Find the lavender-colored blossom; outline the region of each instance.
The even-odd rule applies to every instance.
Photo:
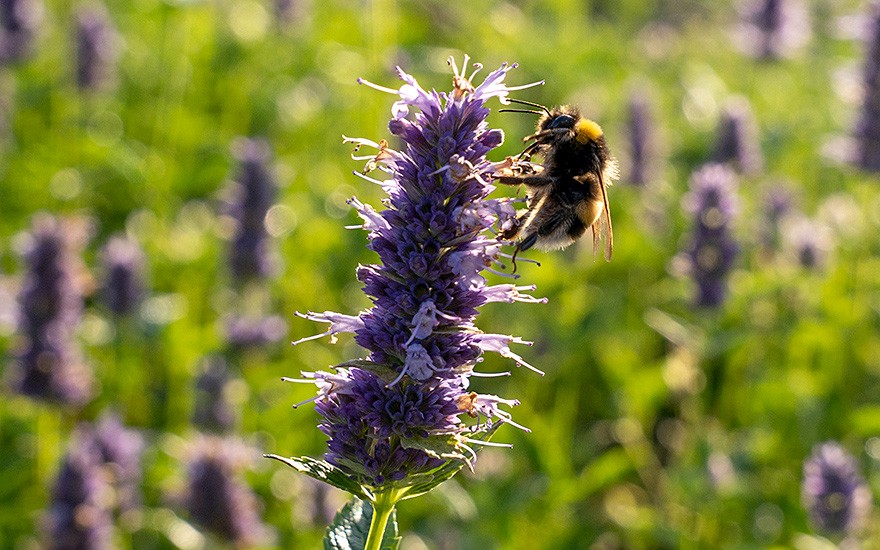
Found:
[[[831,246],[831,238],[829,228],[812,220],[804,218],[798,218],[790,221],[786,226],[786,242],[789,253],[800,266],[808,270],[820,270],[825,266]]]
[[[75,31],[77,72],[76,77],[79,88],[83,90],[94,90],[102,88],[110,82],[119,47],[119,39],[106,10],[102,6],[92,5],[81,9],[76,13],[76,27]]]
[[[871,6],[870,17],[871,21],[866,42],[866,49],[863,73],[863,90],[864,96],[859,116],[854,130],[855,148],[853,162],[862,169],[875,172],[880,172],[880,1],[874,1]]]
[[[630,148],[630,172],[628,176],[628,181],[635,185],[644,186],[649,180],[649,175],[653,169],[652,164],[655,152],[654,129],[654,123],[649,103],[645,95],[638,93],[631,96],[628,106],[628,132]]]
[[[0,0],[0,63],[5,63],[19,61],[28,56],[31,51],[38,26],[42,17],[43,6],[39,0]]]
[[[274,0],[273,7],[275,16],[279,23],[286,25],[293,25],[300,24],[306,19],[312,8],[311,4],[311,0]]]
[[[799,50],[811,37],[807,7],[803,0],[745,0],[740,3],[740,23],[736,35],[737,44],[745,53],[760,59],[777,59],[790,56]]]
[[[719,123],[715,145],[711,160],[716,163],[730,163],[738,171],[745,174],[753,174],[759,172],[763,166],[763,158],[761,152],[756,122],[749,103],[745,98],[739,97],[731,100],[725,105]]]
[[[815,447],[811,456],[805,461],[803,471],[802,497],[804,506],[817,529],[830,534],[851,534],[863,524],[870,512],[871,506],[871,493],[860,473],[856,461],[845,449],[835,442],[827,442]]]
[[[706,165],[691,176],[690,183],[690,191],[684,200],[685,209],[694,217],[691,243],[685,254],[689,262],[689,268],[697,286],[696,304],[705,307],[717,307],[723,302],[727,291],[726,280],[738,253],[738,246],[731,233],[732,222],[738,210],[738,200],[735,187],[735,176],[729,168],[723,165]]]
[[[235,425],[237,418],[236,408],[230,403],[227,393],[227,389],[230,379],[230,373],[225,359],[221,356],[209,356],[202,361],[201,370],[196,379],[195,403],[193,414],[193,423],[199,429],[206,432],[223,433],[230,431]]]
[[[241,284],[251,280],[262,279],[272,275],[276,268],[277,260],[272,254],[270,239],[265,227],[265,218],[275,199],[277,187],[269,165],[271,154],[270,146],[265,140],[240,138],[233,143],[233,151],[238,163],[238,173],[231,189],[227,213],[234,222],[234,229],[229,254],[229,259],[232,273],[237,283]]]
[[[20,347],[11,370],[11,382],[14,388],[22,394],[41,399],[75,406],[84,404],[92,393],[93,379],[75,341],[74,332],[81,316],[82,298],[75,280],[73,255],[65,235],[65,230],[56,219],[46,215],[35,217],[33,230],[25,257],[27,268],[19,298],[20,313],[19,320]]]
[[[466,446],[467,436],[485,430],[489,423],[464,424],[462,414],[513,423],[509,414],[498,407],[516,405],[515,401],[466,392],[467,380],[484,351],[496,351],[530,368],[508,345],[524,342],[516,337],[482,333],[473,325],[480,306],[491,301],[541,301],[523,293],[534,288],[509,285],[489,286],[481,273],[498,260],[501,244],[483,233],[514,214],[507,199],[487,199],[494,166],[485,155],[504,141],[502,131],[488,128],[486,101],[495,96],[504,104],[511,89],[502,82],[513,66],[503,65],[476,87],[471,83],[480,66],[469,77],[450,60],[454,72],[452,92],[425,91],[414,78],[398,68],[398,75],[404,84],[396,90],[359,80],[362,84],[397,96],[388,129],[404,144],[402,150],[391,150],[387,142],[345,138],[349,143],[376,149],[376,153],[353,158],[367,161],[366,171],[378,169],[384,179],[362,176],[387,192],[386,209],[379,212],[354,198],[350,202],[362,219],[369,241],[368,247],[378,254],[381,264],[359,266],[357,276],[375,305],[355,316],[329,312],[304,314],[305,318],[330,324],[325,336],[349,331],[368,353],[366,360],[338,366],[334,372],[302,373],[319,386],[316,407],[322,417],[320,428],[329,438],[326,459],[361,484],[369,487],[406,486],[406,478],[435,468],[451,458],[472,462],[473,452]]]
[[[80,436],[84,445],[89,446],[92,452],[96,454],[99,463],[115,491],[115,504],[122,512],[136,508],[140,504],[141,456],[144,446],[143,437],[138,433],[125,427],[118,416],[107,412],[95,426],[82,426]]]
[[[101,289],[101,297],[107,308],[115,315],[121,317],[129,315],[136,311],[144,295],[144,273],[145,255],[139,246],[130,239],[123,237],[113,237],[105,246],[101,253],[103,268],[103,279]]]
[[[196,442],[188,468],[188,484],[185,505],[191,519],[200,526],[226,540],[245,547],[265,543],[271,532],[261,521],[259,513],[259,504],[256,497],[240,477],[243,449],[238,441],[213,438],[203,438]]]
[[[224,328],[227,341],[235,348],[251,348],[279,342],[287,333],[287,323],[282,317],[275,315],[261,316],[231,315],[226,318]]]
[[[111,548],[112,520],[111,513],[105,505],[106,496],[110,489],[97,461],[95,453],[89,447],[77,445],[70,449],[64,459],[53,487],[50,506],[45,520],[46,528],[46,547],[55,550],[98,550]]]

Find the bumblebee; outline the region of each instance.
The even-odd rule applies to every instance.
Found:
[[[516,253],[535,247],[544,250],[561,249],[571,244],[590,228],[593,236],[594,254],[599,248],[601,227],[605,234],[604,257],[610,261],[613,247],[613,234],[606,187],[618,176],[617,164],[608,149],[602,129],[597,123],[582,116],[575,106],[566,106],[550,109],[534,103],[510,99],[514,102],[539,108],[543,111],[520,109],[502,109],[502,111],[531,113],[541,115],[534,133],[524,138],[524,142],[532,142],[509,166],[495,174],[495,182],[507,185],[526,185],[528,208],[518,215],[513,226],[499,234],[504,239],[518,239],[514,257],[514,271]],[[541,164],[530,162],[532,155],[539,155],[542,159]]]

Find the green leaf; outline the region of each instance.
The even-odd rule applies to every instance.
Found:
[[[310,457],[287,458],[272,454],[268,454],[263,457],[277,460],[304,474],[362,498],[368,499],[369,497],[361,485],[347,477],[342,471],[325,461],[314,459]]]
[[[426,493],[443,482],[453,477],[457,472],[463,468],[466,462],[462,460],[453,459],[434,470],[425,474],[418,476],[420,478],[425,478],[425,480],[414,483],[408,489],[402,500],[416,497]],[[490,425],[483,431],[472,435],[469,439],[480,441],[488,441],[502,424],[500,421]],[[479,453],[479,447],[475,450]]]
[[[336,515],[333,522],[329,527],[324,538],[324,550],[363,550],[368,536],[373,514],[373,508],[369,503],[354,496]],[[381,550],[397,550],[401,539],[396,519],[396,510],[391,512],[381,544]]]

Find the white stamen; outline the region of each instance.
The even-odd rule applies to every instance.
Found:
[[[495,378],[502,377],[511,376],[511,372],[507,371],[498,373],[482,373],[474,371],[471,371],[470,376],[474,377],[483,378]]]
[[[394,89],[389,88],[375,84],[362,78],[357,79],[358,84],[365,85],[376,90],[388,93],[395,95],[399,95],[399,91]]]
[[[487,271],[494,274],[499,276],[506,277],[514,279],[519,279],[521,276],[518,274],[507,273],[498,271],[491,268],[486,268],[486,272]]]
[[[453,73],[455,76],[459,76],[459,71],[456,63],[454,57],[450,55],[447,59],[447,64],[453,69]],[[467,60],[467,56],[465,56],[466,61]]]
[[[321,395],[317,395],[313,397],[293,405],[293,408],[296,409],[306,404],[313,402],[317,400],[321,397]]]
[[[408,369],[408,366],[405,364],[399,375],[391,382],[384,387],[389,388],[390,388],[397,384],[403,377]]]
[[[475,77],[483,68],[483,64],[479,63],[474,63],[473,66],[475,69],[468,79],[471,82],[473,82]]]
[[[450,165],[444,165],[444,166],[426,175],[428,176],[432,176],[448,170],[450,169]]]
[[[372,177],[359,171],[352,171],[353,174],[369,182],[378,185],[383,186],[387,183]]]
[[[489,441],[483,441],[464,437],[463,440],[469,443],[474,444],[493,447],[509,448],[513,448],[513,445],[508,443],[493,442]]]
[[[280,379],[284,382],[292,382],[297,383],[314,384],[315,382],[316,381],[309,379],[300,379],[287,377],[283,377]]]
[[[307,337],[291,342],[291,346],[296,346],[302,343],[322,338],[333,334],[329,330],[328,331],[311,336]]]

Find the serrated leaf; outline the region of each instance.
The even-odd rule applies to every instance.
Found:
[[[277,460],[304,474],[362,498],[369,498],[361,485],[347,477],[342,471],[325,461],[316,459],[309,457],[295,457],[287,458],[272,454],[266,454],[264,457]]]
[[[373,514],[373,508],[369,503],[354,496],[335,516],[325,535],[324,550],[363,550],[365,546],[369,532]],[[396,510],[393,510],[386,525],[381,544],[381,550],[397,550],[401,539],[396,519]]]

